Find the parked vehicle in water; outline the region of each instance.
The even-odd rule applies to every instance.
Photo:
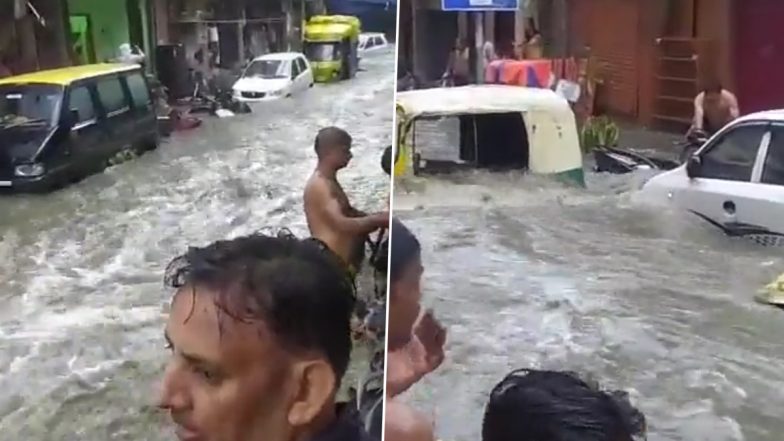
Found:
[[[679,162],[684,163],[698,150],[708,141],[709,136],[704,130],[690,130],[685,137],[684,141],[679,145],[681,152],[679,155]]]
[[[313,68],[316,82],[329,82],[349,79],[354,77],[358,70],[358,50],[360,30],[360,22],[358,18],[349,16],[333,15],[329,16],[314,16],[306,24],[304,37],[305,53]]]
[[[359,37],[359,41],[358,50],[360,55],[362,55],[382,50],[390,46],[384,33],[362,33]]]
[[[233,86],[234,98],[241,102],[255,102],[275,100],[285,97],[289,97],[303,92],[314,86],[314,78],[310,63],[303,54],[291,52],[285,53],[272,53],[255,58],[244,70],[241,76]]]
[[[401,92],[397,93],[397,159],[394,167],[396,176],[433,171],[448,171],[461,168],[518,169],[540,174],[560,176],[580,185],[585,185],[582,157],[575,117],[567,101],[551,90],[499,85],[474,85],[461,87],[428,89]],[[459,145],[447,146],[451,157],[447,159],[428,154],[418,143],[417,127],[426,121],[457,117],[459,121]]]
[[[597,147],[592,151],[595,161],[595,171],[616,174],[624,174],[633,172],[637,170],[670,170],[679,166],[678,162],[667,159],[641,153],[626,149],[610,147]]]
[[[758,237],[764,242],[784,243],[784,110],[774,110],[744,116],[733,121],[714,135],[682,165],[674,170],[657,175],[644,184],[638,196],[642,201],[677,207],[692,212],[733,236],[749,235]]]
[[[0,80],[0,189],[8,191],[47,191],[103,170],[113,158],[126,151],[138,153],[157,148],[159,140],[157,118],[148,83],[140,66],[123,64],[98,64],[43,71]]]

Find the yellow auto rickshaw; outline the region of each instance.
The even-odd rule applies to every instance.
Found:
[[[358,51],[359,37],[361,30],[360,20],[356,17],[348,16],[330,15],[332,16],[314,16],[305,24],[304,39],[305,53],[311,64],[316,82],[329,82],[349,79],[354,77],[358,69]]]
[[[558,176],[585,187],[583,160],[574,113],[566,100],[550,90],[501,85],[473,85],[461,87],[429,89],[399,92],[396,98],[397,113],[396,130],[396,159],[394,171],[396,177],[463,168],[512,169],[528,170],[532,173]],[[436,150],[417,139],[417,126],[428,127],[424,122],[450,120],[455,137],[441,141]],[[451,127],[440,127],[434,131],[440,136]]]

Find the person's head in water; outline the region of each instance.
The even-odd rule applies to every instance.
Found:
[[[347,166],[352,157],[351,151],[352,143],[352,138],[345,130],[335,127],[328,127],[320,130],[316,137],[314,145],[318,158],[319,164],[323,164],[332,169],[337,170],[341,169]]]
[[[392,152],[393,148],[390,144],[383,152],[381,162],[381,166],[384,171],[387,175],[391,176],[393,164],[392,163]]]
[[[482,427],[482,441],[631,441],[636,434],[645,432],[645,420],[643,415],[628,402],[628,398],[621,393],[607,393],[593,388],[573,374],[564,372],[529,370],[525,369],[512,372],[493,388],[485,412]]]
[[[190,248],[187,253],[173,260],[167,269],[166,284],[176,290],[165,330],[166,339],[171,353],[162,382],[159,406],[170,413],[180,439],[211,441],[232,441],[249,440],[286,441],[308,439],[331,423],[335,410],[335,394],[348,365],[351,347],[350,320],[354,304],[352,290],[334,259],[323,252],[315,244],[286,235],[275,237],[257,234],[231,240],[219,241],[203,248]]]
[[[421,290],[421,280],[424,269],[422,264],[420,243],[410,230],[397,219],[393,219],[391,224],[389,254],[389,312],[388,333],[391,344],[402,344],[407,343],[411,336],[414,325],[420,314],[421,307],[420,303],[422,295]]]

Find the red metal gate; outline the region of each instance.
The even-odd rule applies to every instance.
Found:
[[[735,2],[735,32],[736,38],[735,57],[736,63],[735,67],[737,90],[742,114],[762,110],[784,108],[784,35],[781,28],[784,23],[784,0],[744,0]]]

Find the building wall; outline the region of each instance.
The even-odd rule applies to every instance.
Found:
[[[97,61],[101,62],[112,59],[118,56],[118,47],[124,43],[129,43],[129,29],[125,1],[121,0],[68,0],[69,11],[70,15],[89,15],[91,19],[92,33],[95,46]]]
[[[713,74],[717,75],[719,80],[729,88],[736,89],[735,77],[732,67],[732,59],[734,48],[734,29],[732,17],[733,0],[709,0],[710,4],[703,0],[698,3],[696,14],[696,36],[701,39],[711,40],[715,42],[713,46],[715,52],[709,57],[711,58],[701,65],[701,76]]]
[[[580,40],[590,48],[590,52],[597,65],[602,84],[597,91],[597,100],[598,110],[617,115],[636,118],[638,113],[638,92],[640,71],[639,64],[639,48],[642,37],[640,30],[641,15],[640,0],[591,0],[591,7],[584,10],[591,15],[584,24]],[[558,14],[553,14],[553,21],[560,21]]]
[[[169,9],[167,0],[154,0],[154,23],[156,44],[168,44],[172,42],[169,27]]]
[[[743,0],[742,4],[735,1],[732,17],[734,28],[732,42],[734,46],[730,47],[736,71],[735,80],[735,91],[738,95],[741,112],[747,113],[784,107],[784,89],[781,85],[781,80],[784,76],[784,34],[780,31],[784,14],[784,3],[779,1],[757,0]]]

